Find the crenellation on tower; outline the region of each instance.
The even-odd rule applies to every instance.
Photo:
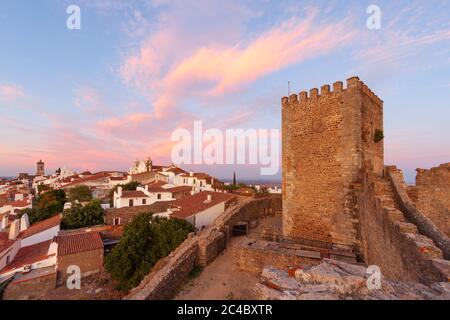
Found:
[[[311,88],[309,92],[310,94],[310,98],[313,99],[317,99],[319,96],[319,92],[317,88],[312,88],[312,90]]]
[[[383,141],[375,143],[373,137],[376,129],[383,130],[382,115],[382,101],[357,77],[347,78],[345,90],[342,81],[333,82],[331,92],[329,84],[320,87],[320,94],[318,88],[313,88],[308,91],[301,91],[298,98],[283,99],[283,108],[282,112],[283,122],[282,134],[283,154],[283,232],[286,236],[353,245],[357,242],[353,221],[353,204],[347,199],[352,199],[352,184],[358,182],[360,171],[364,163],[370,163],[374,168],[374,172],[381,175],[383,170]]]
[[[321,95],[322,96],[327,96],[330,92],[330,85],[325,85],[321,86],[320,96]]]
[[[329,84],[323,85],[320,87],[320,91],[318,88],[312,88],[308,91],[302,91],[298,94],[291,94],[290,97],[283,97],[282,100],[282,104],[286,102],[283,102],[283,99],[287,99],[288,103],[296,103],[297,101],[301,104],[309,102],[311,99],[315,100],[324,98],[329,100],[330,96],[335,96],[340,94],[344,94],[350,89],[356,88],[358,89],[374,101],[377,105],[382,105],[383,101],[362,81],[357,77],[352,77],[346,80],[346,86],[344,89],[344,83],[341,81],[334,82],[331,87]]]
[[[339,92],[343,91],[343,83],[342,81],[338,81],[333,83],[333,92]]]
[[[296,103],[298,101],[298,97],[297,94],[291,94],[289,98],[289,103]]]
[[[306,91],[302,91],[302,93],[301,91],[299,95],[300,97],[300,103],[306,103],[308,100],[308,92]]]
[[[346,82],[347,86],[347,88],[358,87],[360,87],[361,84],[361,80],[360,82],[359,77],[350,77],[352,78],[348,78]]]

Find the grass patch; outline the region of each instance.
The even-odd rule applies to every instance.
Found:
[[[192,280],[193,279],[197,278],[201,273],[203,271],[203,267],[199,266],[196,265],[189,273],[188,276],[188,278]]]

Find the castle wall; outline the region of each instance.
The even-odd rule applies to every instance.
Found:
[[[318,89],[312,89],[309,93],[305,92],[282,99],[283,184],[283,232],[286,237],[297,237],[353,245],[356,241],[356,232],[353,224],[354,212],[351,200],[353,196],[350,184],[358,180],[363,163],[369,161],[374,164],[374,170],[380,175],[382,171],[383,157],[383,144],[376,145],[373,139],[373,133],[377,127],[382,131],[382,101],[365,86],[357,77],[347,79],[347,88],[343,88],[343,82],[333,83],[333,90],[327,85],[321,87],[320,96]]]
[[[414,194],[413,199],[415,204],[418,209],[431,219],[436,226],[450,238],[450,162],[429,170],[417,169],[416,186],[410,188],[409,193]]]
[[[124,299],[129,300],[150,300],[169,299],[173,297],[179,288],[186,280],[190,272],[197,266],[206,266],[212,261],[226,248],[227,242],[231,236],[230,231],[234,224],[241,221],[252,221],[273,214],[281,208],[281,200],[279,196],[269,196],[271,197],[256,199],[242,199],[235,205],[230,207],[220,216],[215,220],[214,224],[199,232],[195,235],[191,234],[182,244],[166,257],[157,262],[150,272],[141,282],[137,287],[133,288],[130,292]]]
[[[435,282],[446,281],[450,275],[450,262],[444,259],[442,250],[437,247],[431,239],[420,233],[417,226],[409,221],[400,208],[396,208],[395,196],[406,194],[398,190],[401,186],[398,181],[394,184],[392,179],[402,179],[397,174],[393,168],[388,178],[382,179],[370,173],[365,174],[358,197],[358,215],[361,232],[361,248],[363,252],[366,264],[379,266],[383,275],[391,280],[420,282],[430,284]]]

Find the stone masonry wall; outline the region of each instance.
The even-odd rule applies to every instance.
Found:
[[[383,163],[383,143],[374,144],[373,135],[376,129],[383,130],[382,117],[383,102],[356,77],[347,80],[347,89],[343,88],[343,82],[334,82],[332,92],[329,85],[322,86],[320,96],[318,89],[311,89],[309,95],[305,92],[282,99],[283,187],[283,232],[285,236],[296,237],[352,245],[356,243],[356,231],[353,224],[354,210],[348,199],[352,198],[351,184],[359,179],[360,170],[364,162],[371,162],[376,173],[381,175]]]
[[[20,282],[20,281],[9,284],[5,290],[4,289],[2,300],[33,300],[38,299],[50,290],[54,289],[56,286],[56,276],[57,278],[56,271],[49,274],[39,277],[34,278],[29,280]]]
[[[162,259],[153,267],[151,271],[141,282],[137,287],[133,288],[130,292],[124,299],[127,300],[162,300],[172,298],[176,293],[178,289],[185,280],[190,272],[193,270],[196,264],[198,253],[198,237],[191,235],[174,251],[168,256]]]
[[[93,250],[79,253],[61,256],[58,257],[57,269],[58,275],[58,282],[60,283],[66,280],[71,274],[67,273],[68,266],[74,265],[78,266],[80,269],[82,277],[86,277],[103,269],[103,263],[104,253],[103,248],[101,249]]]
[[[147,300],[170,299],[177,291],[179,287],[183,284],[189,273],[196,265],[205,266],[215,259],[225,248],[230,235],[229,231],[235,223],[242,221],[251,221],[272,214],[281,209],[281,197],[277,196],[270,196],[272,197],[257,199],[245,198],[240,198],[238,202],[232,205],[221,215],[216,220],[213,225],[199,232],[195,235],[191,235],[176,249],[167,257],[163,258],[153,267],[151,271],[141,282],[136,288],[132,289],[124,299],[133,300]]]
[[[314,252],[308,252],[301,250],[286,250],[278,243],[260,240],[245,239],[233,248],[233,265],[239,270],[257,273],[261,273],[265,266],[270,266],[287,271],[291,267],[298,267],[306,264],[309,265],[315,265],[320,263],[321,258],[320,253]]]
[[[415,195],[413,199],[417,208],[431,219],[436,226],[450,238],[450,162],[429,170],[421,169],[417,169],[416,184],[414,187],[410,187],[409,191]]]
[[[406,219],[403,213],[397,205],[390,181],[366,172],[358,197],[359,213],[358,213],[361,238],[361,246],[366,264],[379,266],[383,275],[392,280],[421,282],[427,284],[443,281],[447,281],[450,274],[450,262],[443,259],[442,250],[436,247],[431,239],[419,233],[417,227]]]

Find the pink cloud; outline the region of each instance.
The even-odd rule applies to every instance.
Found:
[[[76,90],[76,94],[74,102],[75,106],[81,110],[85,112],[92,113],[100,113],[104,112],[107,108],[104,102],[100,93],[97,89],[90,87],[83,87]]]
[[[152,115],[147,113],[132,113],[122,117],[114,117],[103,120],[97,123],[97,127],[102,130],[109,132],[116,130],[124,130],[124,131],[128,130],[132,127],[138,126],[152,119]]]
[[[312,57],[327,53],[346,44],[355,38],[356,34],[350,27],[350,20],[343,20],[337,23],[321,24],[316,20],[317,10],[310,10],[306,19],[291,19],[273,27],[259,36],[244,43],[236,42],[232,44],[221,41],[219,37],[204,44],[188,47],[184,50],[174,50],[183,39],[179,39],[177,34],[170,29],[158,33],[142,43],[137,54],[128,57],[120,69],[124,81],[131,83],[147,93],[151,92],[151,101],[154,108],[156,118],[162,118],[166,117],[182,104],[184,99],[203,97],[220,96],[245,89],[247,85],[265,76],[294,64],[302,62]]]
[[[185,85],[192,79],[209,82],[213,84],[206,94],[223,95],[241,89],[246,85],[264,76],[296,63],[299,63],[313,56],[321,55],[345,44],[355,36],[355,32],[347,32],[348,21],[315,29],[313,14],[304,21],[292,20],[285,22],[263,34],[246,46],[236,46],[229,48],[212,47],[201,48],[193,55],[183,61],[167,75],[166,82],[171,83]],[[342,36],[336,37],[336,33]]]
[[[8,102],[12,102],[20,99],[26,96],[21,86],[9,84],[0,84],[0,100],[2,100]]]

